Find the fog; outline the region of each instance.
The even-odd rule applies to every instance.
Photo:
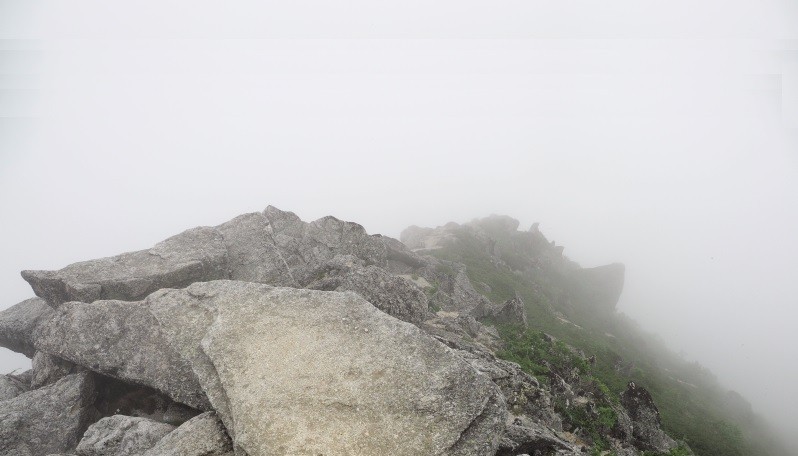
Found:
[[[329,214],[364,225],[369,232],[397,236],[407,225],[435,226],[500,212],[520,219],[523,228],[540,221],[542,231],[583,267],[623,261],[628,275],[619,308],[677,351],[711,369],[726,387],[739,391],[786,435],[796,435],[798,315],[798,9],[794,2],[752,1],[711,2],[339,2],[288,2],[223,8],[212,2],[0,2],[0,309],[33,295],[19,270],[59,268],[76,261],[144,248],[192,226],[217,224],[271,204],[310,220]],[[25,358],[2,349],[0,372],[29,366]]]

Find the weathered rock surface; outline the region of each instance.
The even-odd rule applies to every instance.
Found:
[[[29,390],[29,386],[9,375],[0,375],[0,401],[11,399]]]
[[[91,304],[76,302],[64,303],[48,317],[46,324],[39,325],[34,336],[37,349],[108,376],[136,384],[149,386],[166,394],[176,401],[204,410],[209,410],[209,404],[191,368],[179,354],[172,350],[162,334],[158,322],[150,313],[147,307],[137,302],[113,301],[99,301]]]
[[[500,348],[502,343],[499,335],[494,327],[481,324],[469,315],[461,315],[456,312],[439,311],[431,318],[423,322],[420,326],[425,332],[434,336],[450,346],[460,346],[466,344],[474,344],[485,350],[495,350]]]
[[[361,266],[358,259],[349,255],[340,255],[321,269],[323,277],[308,285],[310,289],[330,291],[351,291],[358,294],[381,310],[401,320],[417,324],[425,320],[429,314],[428,309],[429,305],[427,297],[419,287],[411,282],[399,276],[395,276],[376,266]]]
[[[376,265],[382,267],[387,264],[387,249],[380,236],[369,236],[363,227],[357,223],[342,221],[334,217],[328,216],[309,223],[303,222],[294,214],[270,206],[263,212],[272,229],[272,238],[293,277],[300,286],[305,286],[317,279],[320,270],[328,262],[338,255],[350,255],[359,259],[366,265]]]
[[[33,332],[39,322],[53,311],[42,298],[32,298],[21,302],[11,307],[0,312],[0,345],[16,352],[22,353],[29,357],[33,357],[36,350],[33,341]]]
[[[273,229],[263,213],[251,213],[239,216],[219,226],[218,229],[224,240],[228,253],[229,277],[238,280],[270,284],[277,286],[286,286],[297,287],[298,285],[271,236]]]
[[[182,288],[192,283],[220,279],[231,279],[282,286],[303,287],[317,279],[320,268],[338,255],[349,255],[359,259],[366,266],[387,267],[389,250],[394,260],[419,261],[404,246],[377,235],[368,235],[360,224],[342,221],[330,216],[308,223],[299,219],[295,214],[269,206],[263,213],[245,214],[216,227],[194,228],[161,242],[151,249],[122,254],[117,256],[76,263],[56,271],[23,271],[22,275],[30,284],[36,294],[54,306],[70,301],[92,302],[96,300],[116,300],[133,301],[142,299],[152,292],[164,288]]]
[[[35,389],[50,384],[54,383],[67,375],[80,372],[84,369],[74,364],[43,352],[39,351],[34,355],[32,363],[33,369],[33,375],[30,386]]]
[[[197,281],[210,280],[229,277],[226,248],[221,234],[214,228],[202,227],[188,230],[161,242],[151,249],[122,254],[117,256],[76,263],[57,271],[23,271],[22,276],[29,283],[36,294],[54,307],[69,301],[92,302],[96,300],[138,300],[161,288],[183,287]]]
[[[15,373],[7,374],[8,376],[13,378],[26,385],[31,385],[34,374],[33,369],[29,369],[20,373]]]
[[[636,447],[645,450],[665,452],[677,446],[676,442],[661,430],[661,419],[657,408],[650,394],[645,388],[637,386],[634,382],[630,382],[626,390],[621,396],[621,405],[626,409],[631,420],[633,442]]]
[[[537,426],[522,426],[520,420],[517,420],[513,423],[508,424],[499,449],[496,454],[498,456],[513,456],[524,453],[536,454],[550,454],[557,451],[577,452],[577,450],[574,446],[559,437],[553,432],[545,427]]]
[[[461,264],[452,262],[446,262],[429,257],[428,262],[424,267],[417,270],[417,274],[425,278],[429,283],[433,284],[434,290],[429,302],[446,311],[452,311],[464,314],[471,314],[478,319],[484,316],[485,310],[493,307],[491,303],[481,294],[475,290],[466,273],[465,267]]]
[[[160,440],[175,429],[174,426],[144,418],[132,417],[120,415],[116,415],[100,419],[89,427],[75,450],[78,456],[138,456],[153,447]]]
[[[386,249],[386,255],[387,263],[384,268],[391,273],[400,275],[410,273],[418,269],[423,267],[428,263],[427,259],[415,253],[399,240],[385,236],[377,235],[373,235],[383,243]]]
[[[367,234],[362,226],[328,216],[307,224],[294,214],[269,206],[265,211],[239,216],[219,226],[190,229],[149,249],[71,265],[57,271],[27,271],[22,274],[40,298],[31,299],[0,313],[0,344],[34,357],[34,368],[21,376],[0,377],[0,428],[0,454],[27,454],[70,453],[91,422],[78,451],[80,455],[126,454],[208,456],[305,454],[480,455],[575,455],[587,451],[593,436],[555,411],[554,403],[589,414],[610,403],[572,366],[549,366],[551,385],[542,385],[517,365],[494,356],[505,345],[492,322],[526,325],[525,305],[519,297],[496,305],[479,292],[506,297],[515,290],[490,281],[472,283],[465,265],[424,254],[430,250],[447,249],[440,258],[480,256],[480,267],[495,268],[498,274],[525,281],[523,295],[539,293],[534,303],[568,309],[574,304],[614,308],[623,283],[623,266],[582,270],[534,228],[520,233],[516,219],[499,216],[431,229],[410,228],[403,235],[416,252],[393,238]],[[636,456],[637,448],[666,451],[672,441],[660,430],[657,409],[638,392],[628,393],[623,407],[612,405],[618,416],[615,428],[601,430],[614,452]],[[45,423],[51,413],[79,417],[60,442],[39,453],[41,438],[32,436],[35,447],[14,433],[35,419]],[[62,406],[63,384],[79,377],[91,382],[71,405]],[[33,393],[47,408],[15,409],[7,420],[4,404],[19,404]]]
[[[435,264],[416,255],[398,241],[378,235],[368,235],[362,226],[327,216],[309,223],[303,222],[294,214],[269,206],[264,212],[245,214],[216,227],[195,228],[163,241],[151,249],[73,264],[57,271],[24,271],[23,275],[36,293],[54,307],[70,301],[91,302],[98,300],[138,301],[160,288],[185,288],[191,283],[222,279],[230,279],[281,286],[357,292],[381,309],[403,320],[418,323],[426,319],[429,305],[428,297],[420,287],[397,277],[396,272],[421,271],[441,283],[435,297],[440,307],[460,309],[473,306],[485,299],[473,290],[464,273],[451,277],[444,273],[434,272]],[[342,262],[355,261],[346,268]]]
[[[35,456],[56,453],[65,453],[74,448],[83,433],[92,421],[96,419],[97,413],[93,406],[95,397],[93,376],[87,372],[68,376],[49,386],[24,393],[12,399],[0,403],[0,454],[8,455]]]
[[[148,298],[148,304],[171,344],[197,367],[199,380],[236,444],[250,456],[266,454],[440,454],[491,455],[495,452],[506,414],[499,389],[452,352],[414,326],[388,316],[355,294],[278,288],[242,282],[220,281],[195,284],[184,290],[162,291]]]
[[[511,325],[517,325],[527,327],[528,325],[526,317],[526,309],[523,301],[520,297],[516,297],[507,301],[506,301],[499,311],[493,315],[494,320],[499,323]]]
[[[206,412],[188,421],[164,437],[153,447],[143,454],[146,456],[219,456],[232,455],[233,448],[232,443],[221,422],[214,412]]]
[[[454,350],[478,371],[488,376],[501,390],[505,400],[510,417],[524,417],[524,425],[530,427],[532,422],[542,428],[551,429],[555,431],[562,431],[562,418],[553,410],[553,399],[549,392],[541,386],[537,379],[523,371],[518,364],[498,358],[481,344],[464,341],[452,333],[438,333],[435,337]]]

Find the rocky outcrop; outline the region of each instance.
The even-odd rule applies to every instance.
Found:
[[[659,412],[650,394],[645,388],[637,386],[634,382],[630,382],[626,390],[621,397],[621,403],[628,413],[631,420],[632,436],[635,446],[645,450],[661,452],[666,452],[677,446],[675,441],[662,431]]]
[[[207,411],[210,406],[190,365],[172,349],[165,338],[157,321],[145,306],[138,302],[112,301],[98,301],[91,303],[70,302],[62,304],[34,334],[36,349],[108,376],[136,384],[149,386],[166,394],[174,400]]]
[[[29,386],[16,378],[8,375],[0,375],[0,401],[8,400],[18,396],[28,390]]]
[[[95,397],[93,376],[88,373],[70,375],[49,386],[21,394],[9,400],[0,403],[0,454],[27,456],[47,455],[53,453],[64,453],[74,448],[83,433],[92,421],[97,419],[97,412],[93,405]]]
[[[474,289],[462,266],[418,255],[396,240],[377,235],[370,235],[358,224],[327,217],[308,223],[299,219],[295,214],[269,206],[263,213],[245,214],[216,227],[195,228],[163,241],[151,249],[73,264],[57,271],[24,271],[23,276],[31,285],[35,293],[55,307],[69,301],[92,302],[99,300],[139,301],[155,290],[166,288],[183,288],[192,283],[221,279],[230,279],[281,286],[357,292],[383,310],[403,320],[417,323],[426,320],[429,306],[466,313],[489,306],[486,299]],[[399,279],[400,274],[424,277],[428,288]],[[342,269],[347,261],[352,264]]]
[[[500,309],[499,311],[492,315],[492,317],[497,323],[527,327],[526,310],[523,300],[518,295],[514,298],[506,301]]]
[[[394,274],[409,274],[416,270],[425,266],[428,262],[426,258],[417,254],[411,250],[404,244],[398,240],[385,236],[375,235],[383,244],[386,249],[386,256],[387,262],[385,266],[386,270]]]
[[[154,446],[145,452],[143,456],[233,456],[233,450],[232,443],[222,423],[214,412],[206,412],[186,422],[163,438]]]
[[[270,284],[280,286],[288,286],[297,287],[298,285],[278,248],[272,238],[273,228],[267,218],[261,213],[251,213],[239,216],[219,226],[218,230],[222,237],[228,253],[227,257],[229,273],[229,277],[238,280]]]
[[[303,222],[294,214],[269,206],[263,213],[272,228],[272,237],[292,275],[299,285],[303,286],[315,280],[320,269],[337,255],[350,255],[363,261],[365,265],[385,266],[387,262],[387,250],[379,236],[369,236],[361,225],[351,222],[342,221],[334,217],[328,216],[309,223]]]
[[[430,295],[430,304],[445,311],[457,312],[463,314],[470,314],[477,318],[483,317],[487,309],[494,308],[488,299],[477,291],[469,279],[464,265],[458,263],[439,260],[428,256],[426,265],[414,272],[431,284],[431,288],[426,290]]]
[[[122,254],[118,256],[76,263],[57,271],[22,271],[23,278],[28,281],[36,294],[54,307],[69,301],[92,302],[96,300],[140,300],[152,292],[164,288],[182,288],[192,283],[220,279],[232,279],[286,286],[302,286],[314,280],[317,269],[338,254],[353,255],[366,263],[384,266],[387,262],[385,246],[378,236],[369,236],[360,225],[328,217],[309,223],[303,222],[292,213],[279,210],[270,206],[262,213],[245,214],[219,226],[194,228],[161,242],[151,249]]]
[[[553,409],[553,399],[547,390],[533,377],[523,371],[518,364],[496,358],[491,351],[478,343],[464,341],[451,332],[438,333],[437,338],[454,350],[478,371],[489,377],[500,388],[508,409],[508,417],[496,455],[516,455],[528,452],[533,455],[536,450],[542,454],[579,454],[579,448],[572,442],[568,442],[558,435],[562,432],[562,420]]]
[[[501,349],[501,339],[496,329],[492,326],[484,325],[469,315],[462,315],[456,312],[439,311],[431,318],[422,323],[420,327],[426,332],[445,342],[449,346],[474,345],[487,351]]]
[[[160,291],[147,301],[173,347],[197,367],[199,379],[236,445],[251,456],[266,454],[278,447],[281,454],[314,453],[347,454],[493,454],[498,443],[497,432],[504,420],[504,406],[497,387],[414,326],[389,317],[355,294],[278,288],[241,282],[219,281],[193,285],[185,290]]]
[[[135,456],[140,455],[154,446],[160,440],[176,428],[173,426],[148,419],[119,415],[115,415],[100,420],[89,427],[75,450],[78,456]]]
[[[67,375],[85,370],[79,366],[46,353],[39,351],[34,356],[32,361],[33,371],[33,376],[29,385],[35,389],[50,384],[54,383]]]
[[[339,255],[320,270],[319,279],[309,284],[307,288],[330,291],[351,291],[358,294],[381,310],[399,319],[417,324],[427,319],[429,305],[428,298],[418,286],[402,277],[393,275],[381,268],[374,266],[364,266],[360,260],[350,255]]]
[[[158,244],[151,249],[73,264],[57,271],[23,271],[22,276],[31,286],[36,295],[44,299],[53,307],[69,301],[80,301],[89,303],[99,299],[112,300],[138,300],[161,288],[184,287],[194,282],[228,277],[227,252],[222,235],[216,229],[204,227],[191,229]]]
[[[513,456],[521,454],[550,454],[556,452],[563,452],[576,453],[577,449],[573,445],[559,437],[551,430],[544,427],[536,426],[523,426],[520,419],[515,422],[508,425],[496,456]]]
[[[48,316],[52,310],[43,299],[37,298],[33,298],[21,302],[11,307],[0,312],[0,346],[4,347],[16,352],[22,353],[29,357],[33,357],[36,350],[33,341],[33,334],[34,330],[40,321]]]
[[[488,284],[471,281],[465,264],[424,254],[432,250],[471,246],[502,274],[560,273],[576,268],[536,230],[518,233],[515,219],[495,216],[465,225],[450,224],[438,229],[409,229],[407,235],[417,252],[392,238],[367,234],[361,225],[328,217],[307,223],[294,214],[269,206],[265,211],[242,215],[218,226],[196,228],[167,239],[151,249],[73,264],[56,271],[25,271],[23,275],[38,296],[0,313],[0,344],[34,358],[31,372],[0,377],[0,454],[129,454],[199,456],[322,454],[458,455],[580,454],[588,437],[556,413],[555,402],[589,404],[594,400],[576,374],[556,371],[547,387],[514,363],[495,357],[505,344],[493,322],[526,327],[525,305],[520,296],[495,305],[480,292],[491,293]],[[637,432],[645,426],[660,429],[646,412],[621,412],[614,450],[633,440],[646,448],[664,448],[653,431]],[[537,257],[518,260],[533,251]]]

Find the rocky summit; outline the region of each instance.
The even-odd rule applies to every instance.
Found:
[[[217,226],[190,229],[145,250],[76,263],[54,271],[29,270],[21,272],[36,296],[0,312],[0,345],[33,358],[31,371],[0,376],[0,455],[183,455],[439,455],[488,456],[613,454],[634,455],[673,451],[679,444],[662,430],[659,411],[644,386],[633,384],[618,398],[585,378],[591,355],[546,334],[536,336],[527,330],[534,318],[527,310],[536,296],[478,275],[479,271],[510,270],[539,277],[560,277],[542,292],[559,319],[568,308],[612,312],[623,287],[623,265],[584,269],[562,256],[563,249],[546,240],[537,228],[518,232],[518,222],[508,217],[490,217],[474,224],[407,229],[400,240],[367,233],[361,225],[328,217],[311,222],[270,206],[265,211],[243,215]],[[516,346],[546,354],[537,365],[513,362],[510,355]],[[475,264],[466,264],[446,255],[466,246],[479,253]],[[498,255],[509,238],[513,255]]]

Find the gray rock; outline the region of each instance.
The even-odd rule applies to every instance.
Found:
[[[231,279],[253,282],[266,283],[277,286],[289,286],[296,287],[297,285],[286,263],[271,236],[272,228],[263,213],[251,213],[239,216],[219,226],[218,230],[222,234],[228,253],[228,257]]]
[[[100,420],[89,427],[75,450],[78,456],[138,456],[153,447],[160,440],[176,428],[171,425],[158,422],[144,418],[132,417],[120,415],[115,415]]]
[[[386,270],[394,274],[407,274],[425,266],[427,262],[423,257],[413,252],[404,244],[398,240],[386,236],[374,235],[382,241],[386,249],[386,255],[387,261]]]
[[[307,225],[307,223],[303,221],[293,212],[281,210],[273,206],[269,205],[263,212],[271,227],[273,235],[279,234],[285,236],[295,238],[303,238]]]
[[[148,386],[162,392],[177,401],[199,409],[208,410],[209,404],[199,385],[198,380],[185,360],[169,346],[161,333],[158,322],[149,312],[147,306],[139,302],[109,301],[98,301],[92,304],[75,302],[64,303],[50,315],[46,323],[39,325],[34,335],[37,349],[102,374],[136,384]]]
[[[34,356],[35,350],[33,339],[33,332],[38,323],[53,311],[44,300],[37,297],[26,300],[0,312],[0,345],[16,352],[22,353],[30,358]]]
[[[327,216],[309,223],[306,233],[306,238],[314,240],[321,246],[327,247],[330,253],[329,258],[338,254],[351,255],[361,259],[368,265],[385,266],[387,259],[387,250],[379,236],[370,236],[361,225],[353,222],[343,221],[331,216]]]
[[[233,450],[232,443],[221,422],[214,412],[206,412],[188,421],[160,440],[156,445],[146,452],[142,456],[221,456],[231,454]]]
[[[388,267],[389,251],[393,262],[404,261],[417,267],[424,262],[396,241],[391,242],[381,236],[369,236],[361,225],[340,220],[330,216],[308,223],[302,221],[294,214],[270,206],[262,213],[245,214],[216,227],[195,228],[163,241],[151,249],[72,264],[58,271],[23,271],[22,275],[30,284],[36,294],[55,307],[70,301],[92,302],[96,300],[137,301],[159,289],[185,287],[192,283],[220,279],[240,280],[282,286],[302,287],[316,280],[321,267],[338,255],[352,255],[367,265]]]
[[[487,352],[500,349],[503,343],[494,327],[484,325],[477,321],[471,315],[461,315],[456,312],[439,311],[431,318],[419,325],[424,331],[442,341],[448,346],[462,350],[477,350]]]
[[[358,267],[358,258],[348,255],[339,255],[322,269],[324,277],[308,285],[310,289],[333,291],[351,291],[358,294],[381,310],[399,319],[416,324],[423,322],[429,315],[428,309],[429,305],[427,297],[421,289],[410,281],[400,277],[392,275],[379,267],[374,266]]]
[[[31,385],[34,374],[33,369],[29,369],[25,371],[20,373],[12,373],[6,375],[13,378],[25,385]]]
[[[493,316],[494,320],[499,323],[511,325],[517,325],[527,327],[528,325],[526,317],[526,310],[523,300],[518,296],[505,302],[501,309]]]
[[[328,216],[309,223],[302,222],[294,213],[281,211],[270,205],[263,213],[268,220],[272,231],[272,238],[293,277],[300,286],[304,286],[318,279],[319,271],[328,262],[338,255],[350,255],[359,259],[366,265],[374,265],[382,267],[387,266],[387,249],[380,236],[369,236],[361,225],[351,222],[342,221],[334,217]]]
[[[91,421],[97,418],[97,412],[94,408],[94,381],[91,373],[81,373],[68,376],[51,385],[24,393],[12,399],[3,402],[0,408],[0,454],[9,455],[41,455],[55,453],[65,453],[74,448]]]
[[[33,376],[31,380],[31,387],[35,389],[50,384],[54,383],[67,375],[80,372],[83,368],[69,362],[43,352],[39,351],[34,355],[32,363],[33,369]]]
[[[630,382],[626,390],[621,396],[621,405],[627,410],[632,426],[632,443],[638,448],[642,450],[661,452],[667,452],[678,444],[661,429],[661,419],[657,408],[649,392],[641,386],[637,386],[634,382]]]
[[[225,278],[229,277],[226,246],[220,232],[213,228],[201,227],[188,230],[166,240],[147,250],[121,254],[117,256],[76,263],[57,271],[23,271],[22,276],[29,283],[36,294],[54,307],[69,301],[92,302],[96,300],[138,300],[159,289],[171,287],[184,287],[194,282]]]
[[[435,286],[435,292],[430,299],[431,303],[444,310],[458,312],[464,314],[470,314],[476,318],[482,318],[484,309],[492,308],[492,304],[481,294],[475,290],[466,273],[465,266],[459,263],[438,260],[432,257],[427,257],[428,263],[422,268],[417,271],[418,275],[424,277],[427,281]]]
[[[458,315],[455,320],[458,325],[471,337],[477,337],[481,330],[482,326],[473,316],[469,315]]]
[[[388,316],[355,294],[279,288],[242,282],[218,281],[193,285],[184,290],[166,290],[149,297],[148,304],[172,346],[190,360],[210,400],[239,449],[251,456],[267,454],[433,454],[494,455],[507,413],[498,388],[459,357],[414,326]]]
[[[631,443],[634,441],[633,432],[633,424],[631,419],[628,414],[627,410],[621,406],[614,406],[613,408],[616,413],[616,422],[611,432],[612,432],[613,437],[623,442],[627,442]]]
[[[524,426],[513,423],[507,425],[506,429],[496,456],[514,456],[521,453],[538,454],[550,454],[556,451],[574,452],[578,451],[574,446],[559,437],[553,432],[543,426],[536,425]]]
[[[493,353],[477,345],[463,345],[458,340],[444,337],[442,341],[452,348],[476,369],[489,377],[501,390],[511,416],[530,420],[535,423],[556,431],[563,431],[562,418],[554,411],[554,400],[549,391],[541,386],[537,379],[523,371],[518,364],[497,358]],[[527,428],[531,425],[524,423]]]
[[[493,353],[477,344],[464,344],[457,338],[452,338],[450,333],[446,333],[441,339],[477,370],[488,376],[501,390],[510,414],[510,418],[501,439],[496,456],[515,456],[525,452],[532,454],[579,454],[578,449],[558,435],[556,431],[562,431],[562,419],[554,410],[553,399],[547,390],[533,377],[523,371],[518,364],[496,358]]]
[[[28,385],[9,375],[0,375],[0,401],[4,401],[16,397],[25,392],[29,389]]]
[[[233,419],[225,389],[221,382],[216,366],[203,350],[203,338],[215,318],[217,304],[209,301],[213,293],[205,293],[198,283],[182,292],[174,290],[162,290],[149,296],[146,301],[146,305],[160,325],[168,345],[184,359],[196,376],[211,406],[204,410],[214,409],[223,421],[230,435],[234,437]]]

